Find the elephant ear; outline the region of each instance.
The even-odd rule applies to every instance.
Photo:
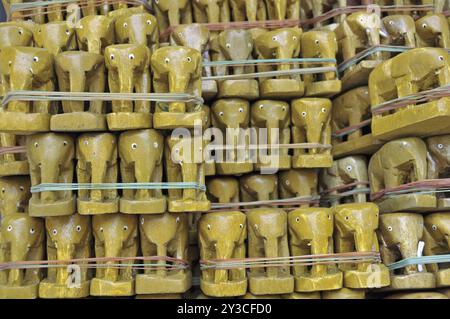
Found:
[[[202,67],[203,69],[202,61],[202,57],[199,51],[194,50],[195,53],[193,58],[194,58],[195,65],[194,78],[201,78],[202,74]]]
[[[268,37],[267,33],[270,31],[266,31],[258,35],[254,41],[255,45],[255,49],[257,56],[258,59],[264,59],[264,58],[266,55],[263,49],[265,47],[265,43],[267,43],[267,41],[273,41]]]

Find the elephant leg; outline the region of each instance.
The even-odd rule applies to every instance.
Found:
[[[258,3],[257,16],[257,20],[260,21],[264,21],[268,20],[266,9],[266,5],[264,1],[265,0],[259,0]]]
[[[356,50],[355,41],[354,39],[350,37],[347,37],[342,40],[342,53],[343,59],[344,61],[348,60],[356,55]],[[352,66],[348,68],[349,70],[355,66]]]
[[[322,134],[322,138],[321,143],[325,145],[331,145],[331,141],[332,135],[330,121],[329,121],[325,124],[325,128],[323,130]],[[324,154],[330,155],[331,154],[331,150],[329,147],[328,149],[324,149],[320,150],[319,148],[319,153]]]
[[[96,242],[94,246],[95,253],[95,257],[97,258],[101,258],[105,257],[105,248],[103,243],[98,243]],[[97,266],[98,265],[100,266],[96,268],[96,278],[101,279],[103,279],[105,276],[105,269],[102,265],[106,264],[103,262],[97,262]]]
[[[343,237],[339,235],[335,235],[335,249],[337,253],[342,253],[353,252],[355,249],[354,243],[352,239]],[[349,264],[341,264],[340,266],[339,264],[339,269],[344,270],[348,270],[351,268]]]
[[[329,81],[337,79],[336,78],[336,73],[334,72],[324,72],[322,76],[325,81]],[[324,67],[336,67],[336,64],[332,63],[328,64],[324,64]]]
[[[289,127],[282,129],[280,136],[280,144],[290,144],[291,136],[291,131]],[[285,148],[284,148],[280,150],[281,155],[286,156],[288,155],[289,149]]]
[[[292,243],[290,247],[291,251],[291,255],[294,257],[295,256],[300,256],[309,255],[310,251],[311,250],[307,247],[300,245],[292,245]],[[293,273],[295,277],[300,276],[307,273],[308,271],[308,267],[306,266],[294,266],[293,269]]]
[[[53,105],[54,103],[50,101],[36,101],[33,103],[33,107],[35,111],[35,112],[40,113],[48,114],[50,113],[54,113],[51,107],[52,103]],[[54,91],[55,87],[53,81],[50,80],[45,83],[35,89],[35,90],[40,91]]]
[[[108,71],[108,79],[109,89],[111,93],[119,93],[120,91],[118,80],[118,76],[117,72],[112,71]],[[120,112],[121,106],[121,101],[112,101],[112,113],[116,113]]]
[[[143,72],[142,76],[138,81],[135,86],[135,89],[136,93],[150,93],[151,89],[151,78],[150,73],[148,70]],[[135,112],[142,113],[150,113],[150,102],[146,101],[135,101]]]
[[[155,166],[155,169],[151,182],[162,182],[163,176],[163,168],[162,164]],[[156,198],[162,198],[163,196],[163,194],[162,189],[156,189],[152,190],[152,196]]]
[[[362,120],[362,115],[359,110],[355,111],[349,112],[349,126],[353,126],[359,124]],[[348,135],[348,140],[353,140],[358,138],[362,136],[362,131],[363,130],[359,129]]]
[[[304,129],[293,125],[292,130],[293,144],[301,143],[305,143],[306,141],[306,133]],[[306,150],[304,149],[294,149],[294,155],[296,156],[306,154]]]
[[[305,86],[308,86],[312,84],[315,80],[315,75],[313,74],[304,74],[303,77],[303,79]],[[315,67],[311,64],[305,64],[305,68],[310,68]]]
[[[118,179],[118,166],[117,162],[111,166],[107,169],[106,180],[105,178],[105,183],[117,183]],[[104,190],[105,196],[108,200],[112,200],[116,199],[118,194],[117,189],[113,189],[109,190]]]
[[[127,266],[121,269],[123,270],[120,273],[120,279],[123,280],[128,281],[133,280],[133,267],[131,266]],[[137,255],[138,245],[137,240],[133,245],[124,249],[122,255],[124,257],[134,257]],[[128,260],[126,261],[122,261],[121,264],[134,264],[136,260]]]
[[[208,23],[207,18],[203,11],[196,5],[193,5],[193,16],[195,19],[196,23]]]
[[[246,276],[246,269],[244,268],[235,268],[237,269],[232,269],[228,272],[230,272],[230,276],[232,280],[241,280],[245,278]],[[236,245],[233,258],[239,259],[243,259],[246,258],[245,244]]]
[[[59,182],[66,183],[72,183],[74,170],[72,163],[70,162],[68,166],[61,169],[61,173],[60,175],[61,181]],[[70,190],[66,191],[61,192],[62,195],[64,199],[70,199],[73,195],[72,191]]]
[[[313,239],[311,243],[311,254],[314,255],[320,255],[327,254],[328,252],[329,243],[329,239],[325,237],[321,237],[319,238]],[[314,277],[320,277],[326,274],[327,272],[327,265],[321,265],[317,264],[312,266],[311,271],[311,275]]]
[[[231,1],[231,9],[233,13],[233,20],[238,22],[241,21],[245,21],[246,19],[245,13],[245,9],[239,6],[236,2],[237,1]]]
[[[188,1],[185,9],[181,13],[181,23],[184,24],[193,24],[192,5],[190,1]]]
[[[39,261],[43,260],[45,254],[44,249],[44,244],[40,245],[40,246],[30,250],[28,257],[29,262],[30,261]],[[42,274],[42,269],[28,269],[31,271],[27,275],[26,277],[31,279],[32,282],[38,282],[41,280]]]
[[[13,147],[17,145],[16,137],[14,134],[4,133],[0,133],[0,143],[1,147]],[[15,154],[9,154],[4,154],[3,156],[3,160],[6,162],[13,162],[17,159],[16,158]]]
[[[134,170],[131,166],[125,166],[122,162],[120,169],[122,182],[125,183],[132,183],[136,181]],[[122,189],[123,197],[124,197],[128,199],[133,199],[134,197],[135,190],[131,189]]]
[[[105,71],[105,67],[102,63],[91,77],[89,82],[88,87],[89,92],[105,92],[106,78]],[[90,112],[98,114],[102,114],[105,112],[104,107],[104,102],[102,101],[91,101],[90,104],[90,109],[89,107]]]
[[[142,254],[145,257],[156,256],[156,246],[147,239],[143,233],[141,236],[141,243],[140,241]],[[145,268],[144,270],[144,274],[152,274],[152,269],[150,268]],[[151,261],[142,261],[142,263],[147,263],[152,264],[155,262]]]
[[[78,164],[76,169],[77,173],[77,179],[78,183],[90,183],[91,181],[91,175],[86,168],[86,164],[82,165],[85,167],[80,167],[80,164]],[[89,199],[90,197],[90,192],[89,190],[79,189],[78,192],[78,196],[82,199]]]
[[[47,260],[57,260],[57,253],[56,249],[52,244],[50,240],[51,239],[47,239],[48,244],[47,245]],[[47,277],[50,282],[55,282],[56,280],[57,268],[55,267],[49,267],[47,270]]]
[[[313,17],[318,17],[322,15],[323,13],[323,8],[322,1],[319,1],[315,0],[317,1],[312,1],[312,5]],[[317,22],[316,24],[315,22],[315,27],[321,27],[322,25],[322,23],[321,22]]]
[[[293,0],[295,1],[290,1],[290,5],[288,6],[287,15],[287,19],[293,19],[297,20],[300,19],[300,1],[298,0]]]

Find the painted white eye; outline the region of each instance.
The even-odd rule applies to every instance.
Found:
[[[65,31],[66,35],[70,35],[70,30],[67,30]]]
[[[137,144],[136,143],[132,143],[131,148],[133,149],[137,149]]]
[[[392,226],[388,226],[387,229],[389,232],[392,232],[393,229]]]
[[[286,111],[286,107],[284,105],[282,108],[282,111]]]
[[[36,148],[40,145],[36,142],[34,145]]]
[[[275,36],[273,36],[272,39],[273,41],[277,41],[277,37]]]
[[[288,179],[287,181],[286,179],[285,184],[289,186],[290,185],[290,181]]]
[[[4,188],[2,188],[2,193],[5,193],[6,191],[6,189]]]
[[[103,227],[100,227],[99,230],[101,232],[105,231],[104,230]]]
[[[192,58],[191,57],[187,57],[186,60],[186,61],[190,63],[191,61],[192,63]]]
[[[141,225],[144,225],[145,219],[143,218],[142,217],[140,223],[141,221]]]
[[[10,225],[7,227],[7,231],[10,232],[11,232],[13,228],[12,225]]]
[[[360,20],[360,22],[364,22],[365,21],[364,17],[361,17]]]
[[[207,227],[208,230],[211,230],[211,225],[208,224]]]
[[[224,114],[224,112],[219,112],[219,116],[223,116]]]
[[[326,111],[326,108],[322,108],[321,112],[322,111],[324,113],[326,113],[327,109]]]
[[[126,225],[124,225],[123,228],[124,231],[127,231],[128,230],[128,226]]]
[[[135,58],[134,54],[131,54],[128,56],[130,60],[133,60]]]
[[[349,216],[345,216],[345,220],[348,221],[349,220]]]
[[[261,109],[265,108],[263,107],[265,106],[261,104],[259,107]]]
[[[319,40],[315,40],[315,44],[318,45],[319,44]]]
[[[302,117],[306,117],[307,116],[307,112],[303,112],[301,113]]]
[[[243,229],[244,227],[244,225],[242,224],[240,224],[240,228]]]
[[[81,226],[79,225],[76,226],[76,231],[79,232],[81,231]]]
[[[353,169],[351,165],[347,165],[349,166],[346,166],[346,170],[348,171],[352,171],[352,169]]]
[[[437,145],[438,149],[443,149],[444,147],[444,145],[443,144],[439,144]]]
[[[58,233],[59,232],[55,229],[54,230],[53,228],[52,233],[55,237]]]
[[[30,228],[29,232],[30,234],[34,234],[35,233],[35,229],[34,228]]]
[[[292,39],[294,40],[292,41],[297,41],[297,37],[295,36],[294,35]]]
[[[63,145],[66,146],[68,145],[68,142],[67,141],[63,141]]]
[[[331,220],[331,215],[328,215],[328,219]]]
[[[86,146],[89,145],[89,141],[87,139],[84,143]]]
[[[242,113],[243,113],[244,109],[243,108],[239,108],[239,112]]]
[[[389,20],[389,24],[392,25],[395,23],[391,20],[390,22]]]
[[[153,145],[154,148],[158,148],[159,144],[156,142],[154,142]]]
[[[33,56],[33,61],[36,62],[40,61],[39,60],[39,59],[36,55],[34,58]]]
[[[159,0],[155,0],[155,3],[158,4],[159,2]]]
[[[125,22],[123,25],[124,28],[127,28],[128,24]]]
[[[436,225],[432,225],[432,227],[431,227],[433,231],[436,231],[437,230],[437,226]]]
[[[175,153],[179,154],[177,153],[179,153],[179,149],[177,147],[175,150]]]
[[[254,227],[256,229],[258,229],[259,228],[257,224],[255,224]]]
[[[297,224],[298,223],[300,222],[300,218],[298,216],[296,219]]]
[[[171,59],[167,58],[164,60],[165,64],[167,64],[171,61],[169,60]]]
[[[230,43],[226,43],[226,48],[231,48],[231,44]]]
[[[113,54],[110,55],[110,60],[114,60],[114,58],[115,58]]]
[[[8,64],[10,67],[12,65],[12,61],[9,61]]]
[[[423,23],[425,24],[422,24],[422,28],[427,28],[427,24]]]
[[[22,186],[19,187],[19,188],[22,193],[24,191],[24,187]]]
[[[179,223],[180,219],[178,216],[176,219],[176,223]]]
[[[19,29],[18,32],[21,36],[23,34],[23,30]]]
[[[151,20],[147,20],[146,22],[149,26],[150,25],[152,24]]]
[[[438,58],[441,62],[442,60],[443,62],[444,58],[443,56],[439,56]]]

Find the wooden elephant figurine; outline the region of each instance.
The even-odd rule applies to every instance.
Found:
[[[119,154],[121,161],[120,168],[122,181],[125,183],[158,183],[162,182],[163,166],[164,136],[156,130],[149,129],[147,130],[135,130],[122,133],[119,138]],[[128,214],[143,214],[162,213],[166,211],[166,199],[161,189],[124,189],[122,198],[120,200],[120,212]]]
[[[285,258],[290,256],[288,242],[287,213],[281,209],[275,208],[256,208],[247,212],[248,246],[248,258]],[[289,266],[281,267],[272,267],[268,266],[260,268],[251,268],[249,274],[249,290],[252,294],[259,295],[268,295],[290,293],[294,292],[294,279],[290,272]]]
[[[99,54],[81,51],[71,51],[58,54],[55,59],[55,68],[58,79],[59,90],[63,92],[97,92],[104,93],[106,84],[105,81],[105,72],[104,57]],[[86,131],[103,131],[107,129],[105,110],[105,104],[101,101],[90,101],[88,110],[85,111],[85,101],[62,101],[62,105],[64,114],[53,115],[51,119],[50,126],[52,131],[73,131],[77,132]]]
[[[313,197],[318,196],[318,174],[317,170],[311,169],[290,169],[292,170],[283,171],[279,173],[279,194],[281,199],[309,197]],[[307,207],[310,205],[307,203],[300,205],[300,207]]]
[[[424,221],[422,214],[395,212],[397,213],[381,214],[378,236],[382,259],[384,264],[389,265],[397,261],[409,258],[419,257],[423,254],[419,243],[423,239]],[[434,274],[427,272],[423,265],[409,265],[401,269],[391,271],[391,283],[390,287],[394,289],[417,289],[436,288],[436,282]]]
[[[31,183],[33,187],[41,184],[64,183],[73,183],[75,149],[74,140],[72,136],[64,134],[48,133],[44,133],[27,136],[26,147],[30,171]],[[75,197],[70,189],[61,191],[45,191],[33,193],[29,203],[29,215],[40,217],[70,215],[75,212]]]
[[[151,52],[154,52],[159,46],[159,31],[157,21],[155,17],[148,13],[137,13],[118,17],[115,21],[115,32],[118,43],[127,44],[125,43],[134,44],[145,45],[150,48]]]
[[[239,29],[227,29],[211,39],[211,59],[214,61],[234,61],[253,60],[253,54],[254,42],[252,34],[249,30]],[[259,97],[259,90],[258,81],[254,79],[247,79],[227,79],[218,82],[218,98],[244,98],[249,100],[253,100]],[[229,75],[239,76],[254,71],[254,67],[246,65],[235,65],[224,68],[215,68],[215,74],[221,76]]]
[[[200,52],[192,48],[179,46],[165,47],[159,49],[154,52],[151,58],[151,65],[154,77],[153,80],[155,93],[180,93],[191,94],[200,97],[202,96],[202,83],[201,79],[202,73],[202,58]],[[204,112],[201,110],[202,106],[195,103],[177,102],[171,102],[167,104],[163,103],[157,103],[155,110],[153,123],[155,128],[162,129],[172,129],[180,127],[192,128],[196,125],[204,125]]]
[[[25,137],[23,136],[17,136],[13,134],[7,133],[0,133],[0,148],[4,148],[5,150],[4,154],[0,155],[0,177],[3,176],[29,175],[29,168],[27,160],[26,154],[20,151],[16,153],[14,149],[16,147],[24,147]],[[9,153],[8,148],[10,151]]]
[[[118,160],[117,143],[115,135],[110,133],[86,133],[77,137],[76,151],[77,165],[77,179],[78,183],[89,183],[93,184],[112,183],[117,183],[118,179]],[[119,201],[118,194],[116,189],[106,190],[95,189],[91,190],[84,190],[80,189],[78,192],[77,205],[78,214],[87,214],[91,215],[111,213],[115,213],[119,211]]]
[[[36,26],[33,33],[36,46],[38,47],[47,49],[49,52],[55,56],[60,53],[66,51],[76,50],[77,46],[75,28],[65,21],[59,21],[55,22],[51,22],[44,24]]]
[[[246,257],[247,221],[246,214],[236,211],[220,212],[212,214],[203,214],[198,223],[200,258],[204,261],[214,260],[241,259]],[[201,271],[200,287],[202,291],[206,296],[215,297],[224,297],[243,296],[247,291],[247,283],[246,272],[244,268],[226,269],[219,269],[209,268]]]
[[[69,216],[47,217],[45,220],[45,225],[47,237],[47,260],[65,261],[75,259],[83,259],[93,257],[91,246],[92,239],[91,220],[90,216],[86,216],[74,214]],[[52,299],[59,298],[80,298],[87,297],[90,292],[90,280],[92,276],[91,272],[88,268],[75,264],[69,265],[66,267],[50,267],[47,272],[47,277],[40,282],[39,289],[39,297]]]
[[[238,22],[241,21],[255,22],[256,21],[263,21],[267,20],[266,4],[265,4],[264,0],[229,0],[229,5],[230,5],[232,21]]]
[[[427,158],[428,165],[427,174],[427,179],[439,179],[448,178],[448,168],[450,164],[450,156],[449,151],[450,135],[442,135],[438,136],[430,137],[425,140],[427,147],[428,151]],[[446,208],[450,206],[450,201],[446,193],[436,193],[437,200],[438,200],[437,204],[438,208]]]
[[[5,176],[0,178],[0,218],[11,214],[18,213],[28,213],[28,202],[31,196],[30,189],[31,184],[29,176]]]
[[[48,50],[39,48],[29,47],[16,46],[3,48],[0,53],[0,77],[8,80],[5,86],[9,92],[28,90],[45,91],[54,91],[54,85],[53,56]],[[0,115],[0,130],[5,133],[18,133],[47,132],[50,128],[50,113],[54,111],[52,107],[52,103],[48,101],[36,101],[32,103],[30,101],[16,100],[8,103],[4,108]],[[15,141],[9,141],[7,146],[14,146]]]
[[[333,253],[333,215],[330,208],[324,208],[313,207],[309,208],[299,208],[290,212],[288,216],[288,223],[290,238],[289,245],[290,245],[291,256],[313,255],[324,255]],[[293,273],[295,281],[295,292],[308,292],[334,290],[342,288],[343,278],[342,272],[338,270],[334,265],[314,264],[311,267],[298,265],[293,267]]]
[[[140,217],[141,250],[144,256],[158,256],[161,258],[175,258],[179,261],[188,261],[188,249],[189,245],[188,238],[188,218],[187,214],[181,213],[167,213],[158,215],[146,215]],[[176,260],[172,266],[167,265],[167,260],[162,259],[150,262],[158,268],[147,268],[143,273],[136,276],[136,294],[152,294],[185,293],[191,286],[191,280],[192,276],[189,268],[179,268],[183,264],[177,264]]]
[[[285,145],[291,143],[290,122],[291,113],[289,104],[283,101],[267,100],[261,100],[253,103],[251,107],[251,126],[256,129],[256,134],[259,144],[268,147],[258,151],[258,162],[255,168],[262,170],[285,170],[291,168],[291,157],[288,152],[288,148],[279,148],[280,144]]]
[[[217,203],[238,203],[240,199],[239,196],[239,181],[235,177],[229,176],[223,177],[215,177],[208,180],[206,184],[208,193],[207,192],[208,197],[212,202]]]
[[[168,182],[179,182],[196,184],[196,187],[188,187],[180,189],[170,189],[168,206],[169,212],[196,212],[209,211],[211,204],[207,199],[205,191],[199,188],[205,185],[205,164],[203,151],[205,147],[204,140],[200,137],[192,136],[194,137],[186,136],[181,137],[169,136],[166,139],[165,157],[166,161],[166,173]]]
[[[416,48],[416,27],[414,19],[409,15],[390,15],[383,18],[382,21],[383,26],[388,36],[381,38],[381,43],[387,45],[405,46],[411,48]],[[387,59],[391,56],[388,54]]]
[[[450,254],[450,239],[449,235],[450,231],[450,215],[446,212],[439,213],[430,214],[424,217],[424,236],[423,238],[425,243],[424,250],[424,256],[432,256],[446,254]],[[436,277],[436,285],[439,287],[446,287],[450,286],[450,270],[443,265],[439,264],[431,264],[426,266],[428,270],[434,273]]]
[[[106,47],[115,43],[115,38],[114,19],[100,15],[96,15],[94,16],[87,16],[78,21],[76,29],[76,36],[79,49],[83,51],[87,51],[92,53],[103,54]]]
[[[304,98],[291,101],[291,105],[292,125],[292,135],[294,143],[305,143],[320,144],[319,147],[313,146],[307,150],[303,149],[294,149],[294,155],[292,161],[293,168],[308,168],[331,167],[332,161],[331,150],[328,148],[331,143],[331,114],[332,104],[329,99],[321,98]]]
[[[433,14],[431,15],[427,15],[419,19],[415,22],[417,33],[417,41],[418,47],[438,47],[446,49],[450,49],[450,33],[449,26],[448,22],[446,18],[443,14]]]
[[[250,144],[250,107],[249,102],[243,99],[220,99],[215,101],[211,108],[212,118],[212,123],[213,127],[220,129],[223,134],[224,139],[223,144],[228,146],[232,149],[226,150],[216,150],[216,169],[218,174],[223,175],[230,175],[248,173],[253,171],[253,163],[251,159],[249,146]]]
[[[268,16],[268,20],[300,20],[301,6],[301,0],[265,0]]]
[[[335,33],[327,30],[321,30],[317,31],[309,31],[302,34],[301,39],[301,52],[302,58],[336,59],[336,55],[338,50],[338,46]],[[341,83],[337,78],[336,72],[331,71],[320,74],[306,74],[303,76],[306,96],[325,97],[332,96],[340,92],[342,87]],[[320,65],[312,63],[306,63],[304,68],[323,67],[336,67],[336,63],[321,63]]]
[[[345,8],[347,5],[347,0],[300,0],[300,14],[301,20],[305,20],[315,18],[323,15],[327,10],[335,8]],[[338,16],[337,22],[341,23],[346,17],[346,14],[342,14]],[[323,24],[320,22],[316,22],[314,27],[319,27]]]
[[[366,203],[367,199],[367,194],[366,190],[368,185],[365,184],[369,182],[367,167],[367,159],[363,156],[349,156],[333,161],[332,167],[323,169],[320,174],[320,183],[322,191],[326,193],[330,198],[330,202],[332,206],[336,205],[343,202],[362,203]],[[349,197],[339,197],[340,191],[349,191],[350,189],[355,190],[354,194]],[[349,188],[345,188],[346,185],[355,184]]]
[[[240,188],[240,196],[242,202],[263,201],[268,201],[278,199],[278,178],[274,175],[269,175],[257,174],[253,173],[242,176],[239,180]]]
[[[105,54],[106,66],[108,70],[108,78],[109,88],[111,93],[150,93],[151,87],[150,62],[151,52],[147,46],[136,44],[122,44],[108,46],[105,50]],[[109,129],[114,131],[119,130],[143,129],[152,127],[152,116],[150,112],[150,102],[146,101],[112,101],[112,113],[107,115],[107,120]]]
[[[97,215],[92,217],[92,231],[94,236],[95,258],[124,258],[136,257],[139,247],[138,230],[138,216],[134,215],[114,214],[109,214],[105,215]],[[96,269],[96,273],[90,284],[90,296],[107,296],[111,297],[120,296],[131,296],[135,294],[133,272],[133,260],[119,261],[110,260],[105,262],[98,262],[99,268]],[[118,263],[124,267],[116,268]],[[109,263],[112,266],[108,267]]]
[[[372,203],[353,203],[340,205],[333,207],[333,212],[335,223],[334,240],[336,253],[361,252],[379,252],[379,247],[376,233],[379,223],[379,211],[377,205]],[[369,288],[381,288],[389,285],[390,281],[389,272],[386,266],[380,263],[368,262],[364,262],[353,265],[346,264],[340,265],[340,269],[344,272],[344,286],[348,288],[358,289]]]
[[[45,232],[44,223],[42,219],[31,217],[24,213],[15,213],[17,212],[6,215],[2,218],[2,222],[0,226],[0,245],[3,257],[1,263],[14,263],[40,261],[44,260],[44,248]],[[21,268],[19,264],[17,268],[6,268],[0,272],[0,298],[5,299],[34,299],[38,297],[38,287],[43,274],[41,269],[37,268]]]
[[[230,22],[230,11],[229,0],[198,0],[192,1],[193,17],[196,23],[223,23]]]
[[[302,29],[295,27],[293,28],[282,28],[275,30],[266,32],[258,36],[255,41],[255,45],[258,56],[258,59],[290,59],[300,57]],[[304,85],[299,74],[290,75],[282,74],[278,76],[266,78],[260,78],[260,94],[262,98],[270,98],[281,99],[298,98],[304,96]],[[276,71],[283,72],[296,68],[296,64],[282,62],[274,66],[262,64],[258,65],[258,72],[264,72]]]
[[[191,24],[193,21],[192,10],[192,6],[191,1],[187,0],[158,0],[158,2],[155,1],[155,3],[153,7],[156,15],[160,32],[165,32],[169,28],[181,24]]]

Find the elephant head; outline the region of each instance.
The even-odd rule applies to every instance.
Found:
[[[103,54],[104,50],[106,47],[115,43],[114,19],[105,16],[99,15],[97,16],[88,16],[81,19],[78,23],[76,28],[76,32],[78,44],[80,50],[87,51],[92,53]]]
[[[239,202],[239,182],[236,178],[232,177],[217,177],[210,179],[206,182],[208,194],[212,202],[224,203]]]
[[[159,43],[159,32],[157,22],[155,17],[148,13],[136,13],[136,14],[120,16],[115,22],[115,30],[118,43],[125,43],[145,45],[152,49],[156,47]]]
[[[198,223],[200,258],[203,260],[223,260],[235,258],[245,258],[245,241],[247,238],[247,230],[246,215],[240,212],[234,211],[229,212],[223,212],[211,214],[203,214]],[[202,280],[218,284],[225,284],[234,281],[245,279],[245,270],[225,270],[221,269],[217,270],[212,269],[202,270]]]
[[[441,135],[428,138],[426,140],[428,151],[428,179],[435,179],[440,178],[440,175],[445,174],[450,166],[450,135]]]
[[[236,30],[231,29],[229,30],[225,30],[220,33],[217,39],[219,49],[223,56],[225,60],[235,61],[239,61],[251,59],[251,57],[253,50],[253,38],[251,32],[247,30],[240,29]],[[243,74],[245,70],[245,66],[233,66],[230,73],[235,74]]]
[[[33,42],[33,34],[29,28],[25,27],[22,23],[14,21],[9,22],[0,22],[0,49],[10,46],[31,46]]]
[[[50,22],[45,24],[37,25],[34,30],[34,40],[37,47],[44,48],[54,55],[58,54],[65,51],[75,50],[77,49],[77,45],[75,33],[75,29],[69,25],[66,21],[59,21],[55,22]]]
[[[285,211],[275,208],[256,208],[247,212],[248,242],[248,254],[249,258],[266,258],[289,257],[287,221],[287,215]],[[278,277],[281,275],[290,275],[289,267],[267,267],[265,270],[265,276],[273,278]],[[264,273],[263,268],[251,269],[251,272],[260,273]]]
[[[138,249],[138,218],[136,215],[116,214],[106,214],[102,215],[96,215],[92,217],[92,229],[95,241],[95,257],[102,258],[132,257],[136,256]],[[130,280],[132,274],[131,267],[119,269],[113,264],[117,264],[117,261],[107,261],[103,267],[97,269],[96,277],[108,281],[114,282],[122,280]],[[124,263],[133,263],[129,260]],[[112,267],[108,267],[109,263]]]
[[[231,129],[248,128],[250,123],[250,109],[249,102],[243,99],[220,99],[213,103],[211,110],[212,116],[212,125],[221,129]]]
[[[65,134],[45,133],[27,136],[26,143],[27,154],[30,167],[30,171],[32,186],[48,183],[71,183],[73,179],[73,163],[75,150],[73,137]],[[72,191],[62,191],[60,192],[46,191],[39,193],[33,193],[31,198],[40,202],[49,204],[55,202],[59,199],[63,199],[67,200],[71,197]]]
[[[77,167],[77,177],[79,183],[91,183],[95,184],[108,183],[113,183],[117,182],[117,143],[115,135],[110,133],[87,133],[78,136],[76,149]],[[117,190],[109,190],[107,191],[98,189],[89,191],[79,190],[79,200],[85,201],[102,202],[106,200],[114,200],[117,196]]]
[[[278,178],[274,175],[247,174],[239,179],[240,185],[241,201],[263,201],[277,199],[278,197]]]
[[[209,43],[210,37],[210,33],[207,27],[203,25],[195,23],[196,24],[183,25],[175,26],[171,35],[171,40],[174,44],[178,46],[182,46],[194,49],[202,53],[206,51]]]
[[[196,22],[203,23],[209,23],[230,22],[230,16],[228,4],[228,0],[196,0],[192,2]]]
[[[304,169],[292,169],[286,171],[280,172],[279,177],[279,185],[280,197],[283,198],[317,196],[318,177],[318,173],[316,170]]]
[[[415,36],[416,30],[414,19],[408,15],[389,15],[382,19],[383,25],[386,31],[389,36],[389,44],[403,45],[411,48],[416,47],[416,40]]]
[[[331,31],[325,30],[321,30],[319,31],[309,31],[302,34],[301,39],[301,50],[303,58],[330,58],[334,59],[338,50],[338,46],[335,34]]]
[[[31,197],[30,190],[30,178],[27,176],[5,176],[0,178],[0,216],[6,216],[15,213],[26,213],[29,199]]]
[[[166,27],[180,25],[181,21],[187,19],[181,15],[192,15],[192,12],[187,12],[191,10],[191,4],[189,0],[155,0],[155,4],[154,8],[157,14],[158,22],[160,26],[161,32],[165,31]]]
[[[363,42],[367,47],[371,47],[380,44],[380,37],[382,25],[380,17],[376,13],[360,12],[356,12],[351,14],[346,18],[345,22],[348,26],[353,34],[355,36]]]
[[[0,74],[5,77],[9,77],[9,91],[38,90],[53,90],[53,81],[54,76],[53,67],[53,57],[48,50],[39,48],[17,46],[4,48],[0,53]],[[7,107],[7,111],[30,113],[30,103],[26,101],[11,101]],[[49,112],[49,109],[40,111],[44,112]]]
[[[415,22],[418,38],[418,46],[431,47],[440,47],[446,49],[450,49],[450,36],[449,25],[444,15],[440,14],[434,14],[430,15],[427,15],[419,19]]]
[[[42,219],[31,217],[23,213],[13,213],[4,217],[0,226],[0,244],[7,259],[1,261],[14,263],[26,261],[40,261],[44,259],[44,242],[45,238],[44,223]],[[41,276],[39,269],[26,269],[14,268],[7,271],[7,280],[6,285],[15,287],[24,285],[37,284]]]
[[[258,101],[252,104],[251,111],[251,123],[252,127],[263,128],[267,128],[267,144],[274,144],[278,143],[276,140],[276,135],[278,135],[280,139],[282,139],[283,129],[289,128],[290,120],[290,107],[288,103],[280,101],[268,100],[261,100],[263,101]]]
[[[427,233],[433,240],[436,244],[436,253],[439,254],[443,252],[450,252],[450,218],[449,214],[445,213],[435,213],[428,215],[424,218],[424,222],[425,230]],[[426,246],[430,243],[425,243]],[[430,246],[431,250],[433,250]]]
[[[91,226],[91,220],[90,216],[85,216],[77,214],[67,216],[49,217],[45,218],[45,224],[47,236],[47,256],[48,260],[54,260],[65,261],[75,259],[87,258],[91,257],[91,249],[90,245],[92,237]],[[56,268],[56,273],[49,271],[48,275],[49,279],[59,285],[66,285],[70,272],[64,267]],[[87,279],[87,272],[82,270],[82,281]],[[55,278],[50,278],[52,274]]]
[[[161,48],[155,51],[151,58],[151,64],[154,75],[154,88],[156,93],[188,93],[198,96],[202,96],[202,86],[201,82],[202,70],[202,58],[200,52],[194,49],[186,47],[176,46],[174,47],[167,47]],[[184,113],[186,110],[186,103],[180,102],[173,102],[169,104],[169,112],[179,112]]]

